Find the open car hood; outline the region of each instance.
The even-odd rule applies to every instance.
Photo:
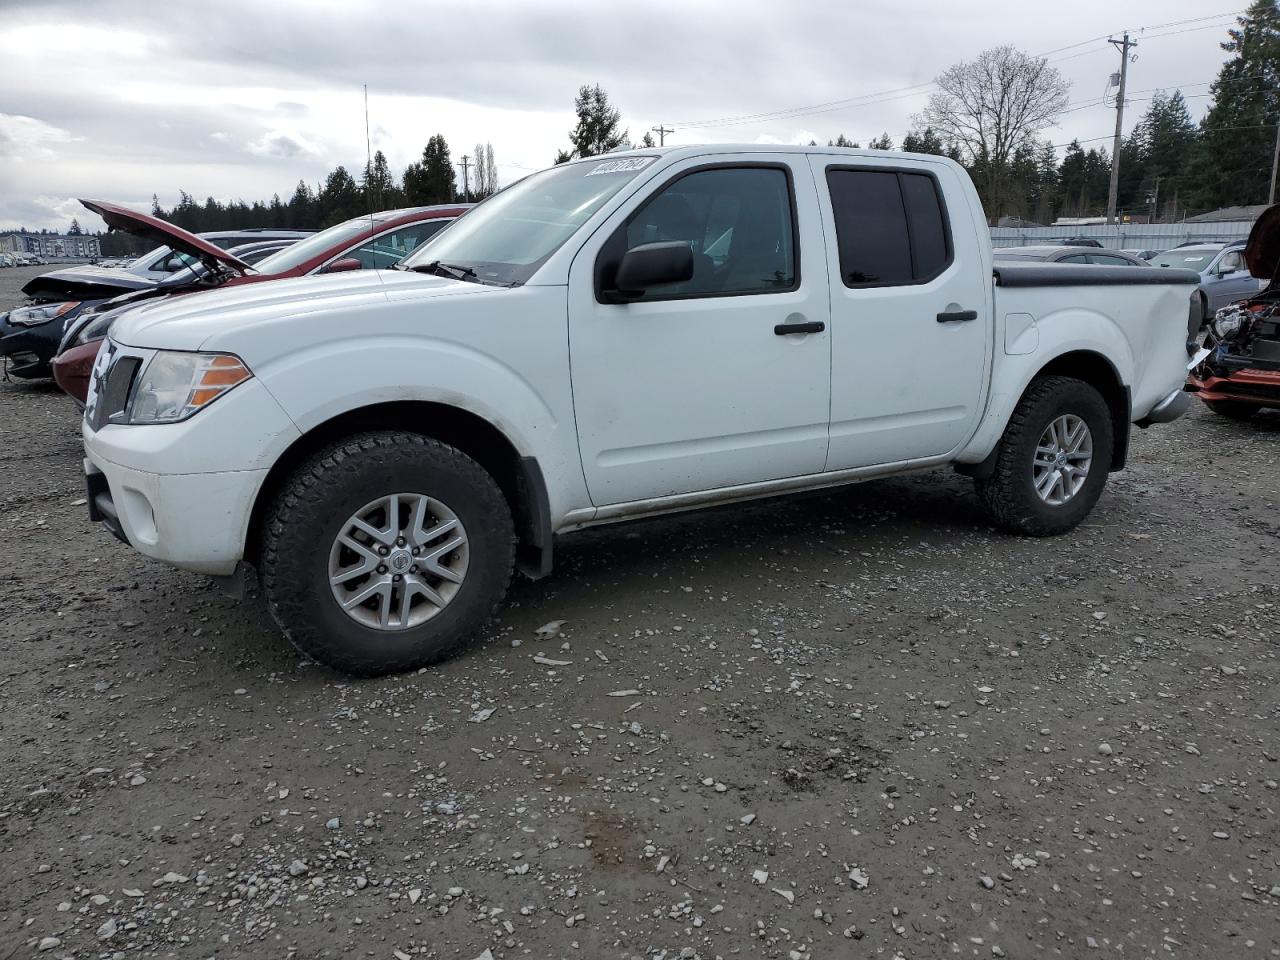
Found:
[[[161,219],[104,201],[81,199],[82,205],[102,218],[110,229],[118,230],[150,240],[156,244],[167,245],[172,249],[199,259],[211,268],[218,264],[226,266],[241,274],[252,272],[249,265],[220,247],[198,236]]]
[[[1280,285],[1280,202],[1268,208],[1258,217],[1251,230],[1244,252],[1244,258],[1252,276],[1269,282],[1272,287]]]
[[[56,270],[33,278],[22,287],[23,293],[30,297],[41,300],[93,300],[107,298],[156,286],[157,281],[122,269],[104,268],[85,265]]]

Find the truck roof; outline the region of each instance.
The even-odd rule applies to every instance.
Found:
[[[673,159],[720,154],[759,153],[786,155],[818,154],[844,156],[875,160],[900,159],[924,160],[950,164],[956,162],[947,157],[934,154],[920,154],[870,148],[856,148],[815,145],[741,143],[703,143],[665,147],[633,147],[629,149],[620,148],[609,153],[574,159],[571,163],[580,163],[594,161],[606,157],[654,156]]]

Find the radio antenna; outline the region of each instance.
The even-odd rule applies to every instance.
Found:
[[[371,233],[374,227],[374,202],[371,187],[371,183],[373,176],[368,101],[368,91],[367,84],[363,84],[363,88],[366,137],[366,155],[367,159],[366,174],[366,184],[365,184],[370,222]]]

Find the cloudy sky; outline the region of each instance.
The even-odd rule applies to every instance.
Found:
[[[1048,134],[1056,145],[1078,138],[1104,146],[1115,116],[1100,100],[1119,59],[1105,35],[1131,29],[1140,43],[1131,67],[1128,130],[1155,89],[1182,88],[1197,119],[1224,54],[1217,46],[1244,0],[1076,0],[1070,4],[1030,0],[790,0],[650,0],[615,3],[532,0],[388,3],[359,0],[175,0],[157,5],[126,0],[0,0],[0,227],[64,228],[75,215],[89,229],[103,226],[73,199],[96,196],[147,209],[153,192],[168,207],[184,189],[198,198],[288,198],[300,177],[314,183],[339,162],[358,174],[366,158],[362,84],[368,84],[372,142],[401,171],[434,132],[444,133],[457,159],[479,141],[492,142],[502,183],[549,164],[573,123],[572,101],[580,83],[605,86],[637,142],[643,130],[660,123],[677,130],[668,142],[824,142],[840,133],[862,142],[886,130],[897,144],[928,96],[930,81],[948,65],[1004,42],[1050,59],[1071,82],[1071,108]]]

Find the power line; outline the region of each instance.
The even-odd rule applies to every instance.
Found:
[[[711,119],[676,121],[677,125],[687,128],[715,128],[794,119],[799,117],[876,104],[917,96],[937,86],[936,80],[923,83],[840,99],[749,114],[723,116]],[[1225,17],[1232,17],[1246,11],[1237,10],[1134,28],[1129,32],[1142,34],[1144,40],[1189,31],[1174,31],[1170,33],[1149,35],[1144,32],[1208,20],[1220,20]],[[1108,34],[1037,54],[1038,58],[1099,42],[1108,38]],[[1053,63],[1101,52],[1101,48],[1049,61]],[[1194,30],[1215,28],[1229,24],[1212,23],[1187,29]]]

